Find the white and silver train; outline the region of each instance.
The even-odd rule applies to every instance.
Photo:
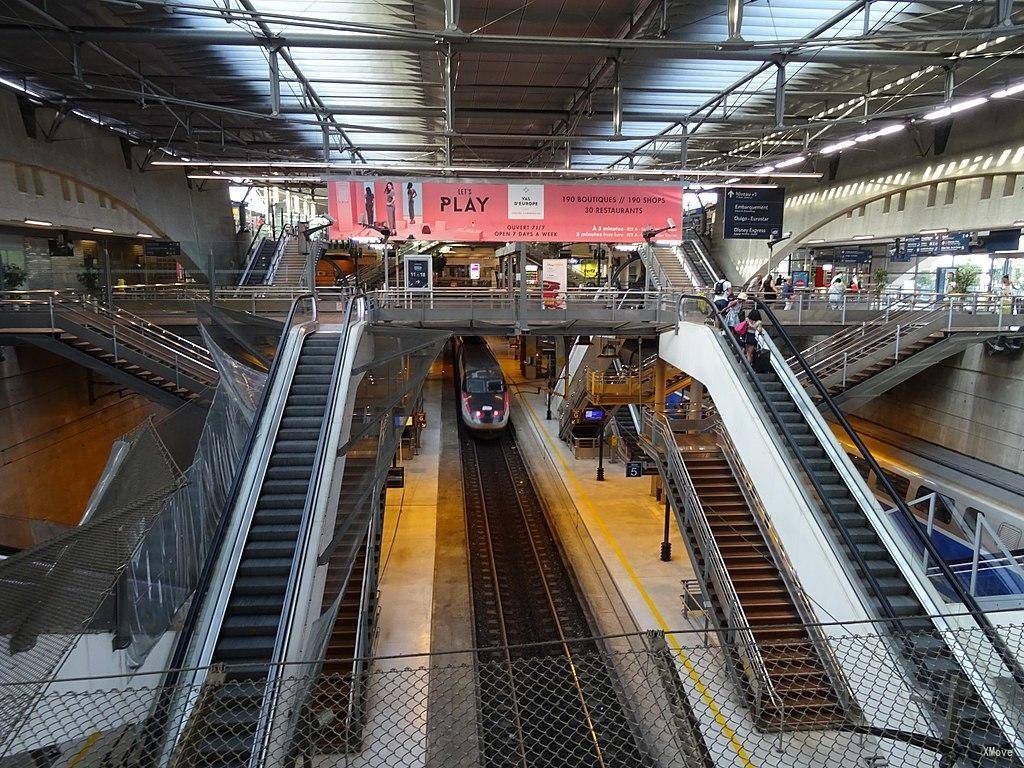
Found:
[[[490,438],[498,436],[508,424],[510,405],[508,388],[501,368],[482,338],[466,336],[457,338],[456,369],[459,390],[461,419],[467,428],[477,437]]]
[[[888,442],[861,433],[861,438],[894,488],[908,503],[934,492],[949,499],[971,526],[979,514],[983,514],[987,523],[998,535],[1007,549],[1012,551],[1021,549],[1024,544],[1024,498],[1019,494],[953,469],[941,463],[902,449]],[[834,428],[834,433],[869,486],[876,494],[887,497],[880,484],[844,433]],[[941,503],[936,510],[936,525],[952,530],[952,513]],[[927,515],[927,504],[919,504],[917,511],[923,518]]]

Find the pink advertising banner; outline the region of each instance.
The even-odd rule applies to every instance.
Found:
[[[630,243],[640,242],[644,230],[665,228],[669,219],[678,226],[683,214],[683,187],[670,185],[566,184],[434,181],[402,178],[372,179],[361,178],[328,182],[329,213],[336,223],[329,229],[332,239],[380,236],[369,224],[388,229],[393,240],[417,239],[439,241],[534,241]]]

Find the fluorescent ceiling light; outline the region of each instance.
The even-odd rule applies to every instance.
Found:
[[[152,166],[192,166],[208,168],[315,169],[348,177],[370,173],[388,175],[414,175],[418,173],[431,175],[448,174],[470,178],[492,175],[530,176],[545,175],[588,179],[597,178],[659,178],[714,177],[725,176],[736,171],[697,169],[612,169],[505,167],[461,166],[442,166],[418,164],[362,164],[358,165],[305,161],[207,161],[176,160],[172,161],[153,161]],[[797,173],[774,174],[786,178],[821,178],[821,173]],[[739,172],[739,177],[750,177],[758,175],[751,172]]]
[[[94,232],[108,234],[113,234],[113,230],[108,228],[98,227],[92,227],[92,231]]]
[[[771,165],[767,165],[755,170],[754,173],[758,175],[762,175],[769,174],[775,170],[775,166]]]
[[[855,145],[854,140],[845,140],[824,146],[819,150],[821,154],[825,155],[832,154]]]
[[[991,98],[995,98],[997,99],[1004,98],[1015,95],[1024,91],[1024,82],[1019,83],[997,91],[991,94]]]
[[[817,244],[824,243],[826,239],[820,238],[816,239],[811,239],[807,241],[810,244]]]
[[[47,227],[52,227],[53,223],[49,221],[26,218],[23,220],[25,224]]]
[[[925,114],[924,118],[928,120],[938,120],[983,104],[988,101],[988,97],[978,97],[959,102],[943,108]]]
[[[722,185],[725,186],[731,185],[739,182],[741,178],[737,177],[733,177],[722,182]]]
[[[874,234],[864,234],[862,235],[857,235],[852,237],[853,240],[867,240],[874,239]]]
[[[803,155],[779,161],[775,163],[775,168],[782,168],[794,166],[804,162],[806,158]]]
[[[271,176],[256,176],[234,177],[231,180],[238,183],[259,181],[264,182],[297,183],[322,183],[321,177],[301,176],[282,176],[273,175]],[[199,174],[189,174],[188,178],[192,180],[224,180],[227,178],[221,175]]]
[[[948,228],[936,228],[934,229],[924,229],[920,230],[920,234],[928,235],[933,234],[941,234],[949,232]]]
[[[136,232],[136,236],[142,238],[150,239],[154,237],[152,234],[140,232]]]

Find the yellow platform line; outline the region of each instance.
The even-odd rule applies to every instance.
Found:
[[[556,457],[573,484],[578,498],[585,504],[603,536],[647,606],[658,625],[666,634],[666,640],[672,646],[687,672],[688,677],[714,717],[716,723],[745,768],[756,768],[749,755],[709,690],[702,680],[698,671],[673,634],[671,629],[611,531],[587,494],[572,468],[564,458],[548,432],[542,426],[539,418],[526,398],[521,394],[517,385],[516,392],[519,400],[524,406],[536,430],[548,444],[550,453]]]

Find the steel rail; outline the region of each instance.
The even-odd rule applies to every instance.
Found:
[[[570,674],[586,720],[588,733],[593,744],[598,764],[604,768],[605,762],[602,748],[586,696],[581,685],[576,663],[569,647],[557,606],[554,599],[546,568],[539,552],[534,529],[520,491],[520,484],[514,483],[516,504],[527,531],[527,536],[537,569],[540,576],[545,595],[556,629],[560,646],[569,667]],[[503,444],[501,454],[510,478],[515,478],[515,473],[509,461],[506,449]]]
[[[484,479],[481,473],[479,455],[474,444],[463,435],[463,451],[467,444],[471,446],[472,456],[471,461],[473,465],[477,487],[475,497],[479,506],[480,518],[484,533],[488,568],[491,576],[491,593],[490,598],[497,615],[498,631],[501,638],[501,648],[507,670],[507,685],[513,712],[513,722],[517,737],[517,750],[523,768],[529,768],[526,756],[526,744],[522,722],[521,710],[514,680],[514,666],[511,655],[511,647],[508,641],[506,624],[499,585],[499,579],[493,547],[493,539],[487,513],[487,506],[484,496]],[[472,594],[472,579],[470,586]]]

